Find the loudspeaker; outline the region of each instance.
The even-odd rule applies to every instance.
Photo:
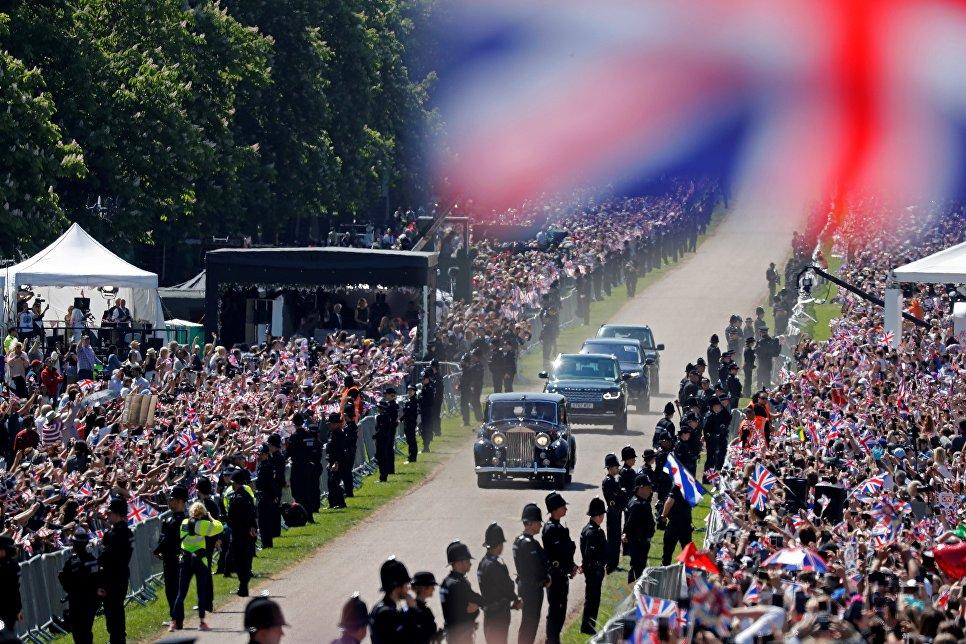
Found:
[[[816,484],[815,497],[815,508],[816,514],[832,525],[836,525],[842,521],[844,517],[844,505],[846,497],[846,490],[836,485],[828,484]]]
[[[806,509],[807,495],[807,483],[806,479],[802,478],[789,477],[784,479],[783,482],[786,488],[786,501],[785,503],[786,509],[789,513],[793,513]]]

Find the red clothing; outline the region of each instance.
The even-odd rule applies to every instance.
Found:
[[[48,397],[54,397],[58,394],[59,386],[65,378],[57,370],[48,366],[43,369],[40,375],[40,379]]]
[[[18,452],[29,447],[32,448],[37,448],[40,442],[40,437],[34,428],[25,428],[16,435],[14,446],[14,452]]]

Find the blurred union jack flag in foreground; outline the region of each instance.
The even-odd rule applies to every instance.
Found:
[[[778,203],[845,202],[871,195],[901,199],[961,195],[966,154],[966,86],[961,75],[966,66],[966,3],[962,0],[842,0],[820,3],[809,0],[608,0],[590,3],[579,0],[490,0],[450,0],[440,12],[437,98],[447,134],[433,161],[441,191],[454,199],[472,198],[480,207],[502,209],[545,193],[567,191],[578,185],[632,182],[711,160],[744,188]]]

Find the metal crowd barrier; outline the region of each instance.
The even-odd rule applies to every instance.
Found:
[[[639,579],[635,583],[635,589],[644,595],[675,601],[688,595],[685,569],[683,564],[679,563],[670,566],[646,568]],[[636,619],[636,601],[633,592],[618,604],[612,616],[590,641],[594,644],[616,644],[626,642],[630,635],[624,632],[624,622],[630,618]]]

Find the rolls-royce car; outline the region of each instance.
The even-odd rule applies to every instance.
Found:
[[[484,421],[474,445],[475,468],[479,487],[489,487],[494,481],[521,478],[549,484],[555,489],[562,489],[570,482],[576,459],[576,444],[568,425],[566,398],[558,394],[526,392],[492,393],[487,399],[484,412]]]
[[[550,371],[540,372],[539,377],[547,379],[544,392],[562,394],[566,398],[570,424],[609,425],[618,433],[627,432],[628,384],[630,376],[622,372],[619,361],[612,354],[590,353],[586,354],[559,354],[552,364]]]

